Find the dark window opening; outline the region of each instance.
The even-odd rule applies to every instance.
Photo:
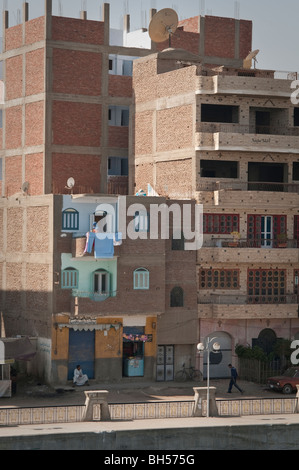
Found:
[[[293,180],[299,180],[299,162],[293,162]]]
[[[270,132],[270,112],[262,111],[256,111],[256,133],[259,134],[269,134]]]
[[[294,126],[299,126],[299,108],[294,108]]]
[[[249,181],[248,190],[277,191],[284,191],[284,187],[283,183],[287,182],[287,165],[282,163],[270,163],[248,162],[248,183]],[[270,183],[277,183],[275,184],[268,184]]]
[[[200,171],[201,177],[222,178],[238,178],[238,162],[232,161],[227,161],[205,160],[200,160]]]
[[[170,297],[170,307],[183,307],[184,303],[184,298],[183,289],[180,287],[175,287],[171,290]]]
[[[201,107],[201,122],[210,122],[231,123],[239,123],[239,106],[220,105],[202,104]]]
[[[108,160],[108,175],[111,176],[128,176],[128,158],[124,157],[109,157]]]

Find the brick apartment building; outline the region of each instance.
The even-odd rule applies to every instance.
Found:
[[[221,343],[222,354],[214,357],[210,373],[215,376],[223,376],[236,345],[258,345],[269,352],[277,338],[293,339],[299,337],[298,300],[298,240],[299,202],[298,195],[299,133],[298,108],[291,103],[293,73],[278,80],[273,71],[244,68],[242,64],[214,66],[185,51],[169,49],[138,60],[134,63],[133,86],[135,97],[135,178],[138,187],[144,187],[147,182],[161,196],[180,199],[189,198],[203,205],[203,246],[197,253],[197,286],[200,341],[213,336]]]
[[[226,375],[222,368],[237,342],[252,342],[264,329],[273,331],[277,336],[292,337],[297,333],[297,304],[289,301],[295,293],[296,265],[295,241],[285,249],[276,248],[275,236],[287,228],[289,239],[296,226],[296,192],[291,192],[296,168],[296,122],[291,126],[292,109],[287,96],[289,81],[274,81],[272,72],[242,70],[243,60],[251,49],[252,23],[247,21],[205,16],[182,21],[168,49],[168,43],[152,44],[144,30],[138,33],[150,46],[115,45],[110,34],[109,5],[103,4],[103,21],[89,21],[84,11],[79,19],[52,16],[52,1],[45,0],[45,16],[29,20],[28,3],[23,4],[23,23],[9,28],[8,12],[4,12],[3,62],[5,91],[3,114],[0,191],[0,260],[1,310],[7,337],[19,334],[35,337],[38,353],[33,370],[50,382],[64,383],[71,378],[75,364],[80,363],[89,376],[98,380],[117,380],[133,376],[142,379],[171,380],[183,362],[195,364],[197,341],[215,332],[227,352],[215,373]],[[197,252],[184,250],[184,245],[173,239],[173,225],[168,240],[143,238],[152,222],[148,217],[151,204],[189,204],[193,211],[195,201],[204,205],[204,247]],[[125,198],[125,227],[131,223],[139,237],[135,241],[127,237],[113,247],[109,256],[98,255],[94,249],[84,252],[93,223],[111,215],[113,233],[118,233],[123,203],[122,195],[130,195]],[[284,282],[274,303],[274,292],[266,302],[248,302],[249,290],[260,274],[269,283],[274,271],[279,270],[279,281]],[[271,237],[273,246],[260,247],[266,241],[257,231],[268,219],[276,228]],[[258,112],[262,127],[269,118],[272,127],[266,135],[250,131]],[[133,196],[139,188],[147,189],[149,184],[159,197]],[[275,191],[265,191],[264,172],[275,178]],[[241,233],[240,245],[234,249],[228,246],[233,230]],[[127,16],[125,42],[134,41],[134,32],[129,32]],[[256,191],[258,182],[262,183],[262,190]],[[284,126],[282,134],[273,131]],[[283,168],[283,182],[278,179]],[[132,212],[133,204],[141,207]],[[67,185],[70,177],[75,185]]]

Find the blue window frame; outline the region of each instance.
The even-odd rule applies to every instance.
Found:
[[[148,212],[144,211],[140,211],[135,212],[134,220],[135,224],[135,232],[149,232],[150,228],[150,215]]]
[[[61,288],[63,289],[78,288],[78,281],[79,275],[78,271],[74,268],[68,267],[70,268],[67,268],[62,271],[61,282]]]
[[[69,209],[65,209],[62,213],[62,230],[78,230],[79,228],[79,212],[76,210],[72,208],[67,208]]]
[[[139,268],[135,270],[133,276],[134,285],[134,289],[149,289],[149,272],[147,269],[143,268]]]

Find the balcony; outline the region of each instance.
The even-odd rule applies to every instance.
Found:
[[[287,75],[285,79],[273,78],[273,75],[269,77],[248,77],[232,75],[215,75],[210,77],[206,76],[199,76],[197,85],[198,89],[196,93],[200,95],[226,94],[254,96],[282,97],[289,98],[291,81],[297,79],[297,74]],[[251,70],[252,74],[255,71]]]
[[[89,253],[85,251],[86,244],[86,240],[87,240],[86,236],[78,236],[73,238],[72,239],[72,258],[78,259],[86,261],[90,261],[95,258],[94,252],[93,250]],[[110,259],[114,259],[120,255],[121,245],[114,246],[114,256]]]
[[[275,264],[299,262],[299,251],[297,250],[298,244],[297,240],[288,239],[284,245],[279,243],[277,239],[273,240],[267,240],[267,243],[273,243],[269,245],[262,246],[261,239],[257,240],[241,239],[235,242],[232,238],[212,238],[206,239],[205,235],[202,247],[197,253],[197,263],[211,265],[215,263],[248,263],[248,255],[252,263],[266,263]]]
[[[108,176],[107,185],[107,192],[108,194],[121,195],[128,195],[128,176],[122,176],[110,175]]]
[[[262,125],[243,125],[236,123],[218,123],[202,122],[197,125],[198,130],[195,135],[195,146],[197,151],[209,150],[212,151],[242,151],[257,152],[274,151],[284,153],[298,153],[299,139],[299,127],[285,127]]]
[[[238,295],[224,294],[211,294],[207,297],[202,294],[198,294],[198,314],[199,318],[208,318],[237,320],[254,319],[269,319],[278,318],[282,319],[289,318],[298,318],[298,303],[297,295],[293,294],[267,295],[254,295],[242,294]]]

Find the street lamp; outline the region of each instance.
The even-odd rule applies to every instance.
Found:
[[[197,349],[199,353],[205,351],[207,352],[207,417],[209,417],[209,408],[210,388],[210,382],[209,384],[210,378],[210,352],[219,352],[221,347],[219,343],[217,342],[212,343],[214,344],[210,344],[217,338],[215,337],[211,338],[210,340],[209,336],[206,340],[206,345],[203,344],[205,343],[198,343],[197,345]]]

